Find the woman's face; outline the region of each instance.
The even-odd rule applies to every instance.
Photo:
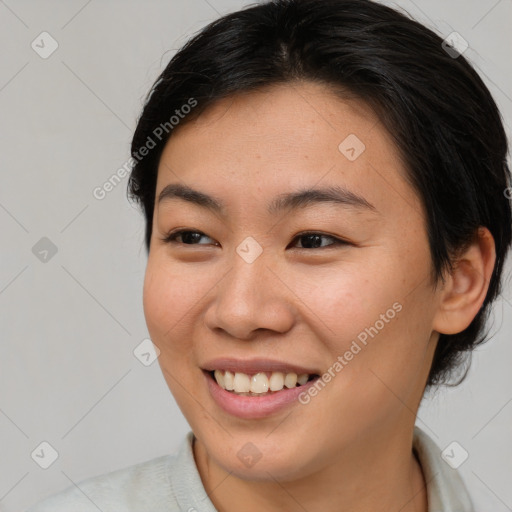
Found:
[[[158,171],[152,238],[144,286],[144,309],[150,336],[161,352],[158,360],[170,389],[203,449],[214,464],[243,478],[259,480],[299,478],[341,461],[345,456],[362,462],[375,456],[375,450],[396,447],[393,440],[411,438],[415,414],[422,395],[437,338],[435,327],[441,297],[430,281],[431,262],[420,200],[404,179],[405,170],[392,139],[372,112],[360,102],[340,99],[320,84],[281,85],[219,101],[195,121],[178,128],[164,148]],[[210,375],[217,369],[230,388],[230,370],[239,391],[252,384],[254,390],[279,389],[285,377],[291,388],[248,396],[222,389]],[[170,184],[193,189],[221,203],[219,209],[189,193],[185,198],[169,192],[158,202],[161,191]],[[286,204],[285,196],[311,189],[338,190],[338,201],[313,193]],[[296,390],[293,373],[321,376]],[[181,228],[190,231],[169,242],[162,241],[171,232]]]

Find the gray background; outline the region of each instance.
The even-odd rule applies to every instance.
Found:
[[[143,246],[143,217],[126,199],[126,178],[102,200],[95,199],[92,192],[128,161],[130,139],[147,90],[178,47],[206,23],[249,2],[229,0],[104,1],[92,0],[54,1],[0,0],[0,103],[2,126],[0,137],[0,228],[2,235],[0,267],[0,511],[17,511],[80,480],[173,452],[189,429],[162,378],[157,362],[145,367],[132,352],[148,336],[142,311],[142,287],[146,258]],[[456,440],[470,455],[460,468],[480,511],[512,511],[512,379],[511,364],[512,296],[509,278],[501,299],[496,304],[492,328],[494,338],[476,352],[469,376],[462,386],[424,398],[417,423],[431,435],[442,449]],[[511,0],[388,1],[386,3],[403,8],[444,37],[457,30],[470,44],[465,54],[479,70],[498,103],[509,126],[512,117]],[[60,46],[51,56],[43,60],[30,46],[43,30],[49,32]],[[42,469],[30,455],[45,440],[60,454],[48,469]],[[41,261],[32,250],[46,236],[58,250]]]

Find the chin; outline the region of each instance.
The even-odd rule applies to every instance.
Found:
[[[277,436],[272,441],[264,438],[268,436],[268,432],[259,436],[228,437],[223,441],[225,449],[219,452],[217,448],[221,443],[215,440],[204,444],[210,458],[225,471],[243,480],[265,482],[278,480],[283,482],[301,479],[307,477],[315,470],[313,461],[304,450],[304,441],[297,437],[295,446],[284,445]],[[300,453],[300,457],[296,454]]]

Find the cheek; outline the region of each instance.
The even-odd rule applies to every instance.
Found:
[[[414,373],[423,369],[425,351],[431,334],[434,304],[432,292],[428,289],[428,282],[422,282],[422,271],[402,259],[393,257],[391,261],[380,260],[374,264],[369,263],[362,267],[358,265],[338,270],[332,268],[328,274],[323,271],[309,276],[306,282],[298,288],[298,295],[306,306],[305,311],[310,310],[315,314],[309,316],[319,327],[318,337],[323,338],[334,363],[339,355],[345,355],[348,363],[343,369],[345,385],[368,379],[368,370],[373,369],[378,375],[380,371],[388,379],[414,378]],[[406,365],[399,374],[395,370],[402,365]]]
[[[161,351],[163,356],[167,353],[187,352],[186,340],[191,339],[191,332],[195,308],[201,308],[201,300],[212,286],[203,280],[198,280],[193,270],[194,269],[172,265],[156,255],[151,255],[146,268],[143,290],[143,306],[145,318],[152,340]]]
[[[430,313],[423,304],[428,303],[429,291],[424,285],[412,293],[400,281],[382,273],[371,278],[340,277],[323,287],[323,292],[318,291],[308,297],[322,313],[321,319],[330,329],[322,329],[325,333],[324,341],[330,355],[330,360],[323,376],[327,386],[318,393],[318,399],[312,396],[308,407],[319,428],[324,424],[343,425],[348,440],[359,434],[361,429],[373,429],[395,420],[407,403],[410,410],[414,409],[414,397],[430,364],[426,353],[431,331]],[[326,403],[336,404],[336,407],[325,408]]]
[[[333,349],[342,350],[366,328],[372,325],[380,319],[380,315],[391,309],[390,315],[394,316],[393,305],[400,296],[396,282],[391,278],[389,272],[383,272],[380,268],[372,272],[370,265],[363,265],[355,264],[348,266],[344,264],[337,268],[333,266],[327,270],[320,270],[308,273],[307,281],[302,274],[300,281],[298,275],[296,282],[301,282],[301,286],[296,286],[296,293],[306,307],[305,311],[310,310],[315,314],[313,318],[330,341]]]
[[[143,287],[143,306],[147,327],[152,341],[160,351],[158,362],[165,380],[174,398],[188,419],[195,411],[195,401],[191,399],[197,387],[197,379],[202,377],[199,372],[195,373],[190,371],[194,355],[192,342],[194,338],[193,330],[198,321],[194,319],[194,307],[201,307],[201,299],[211,287],[206,283],[203,290],[201,283],[191,272],[171,264],[153,253],[148,260]]]

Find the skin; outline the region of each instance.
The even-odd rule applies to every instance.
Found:
[[[359,100],[340,98],[323,85],[304,82],[276,86],[218,101],[195,120],[178,127],[164,149],[158,171],[156,197],[168,183],[182,183],[225,201],[225,217],[178,198],[155,205],[153,231],[144,285],[144,311],[151,338],[160,351],[159,363],[169,387],[195,435],[194,454],[202,482],[218,511],[357,511],[378,510],[427,512],[425,479],[412,451],[413,428],[439,334],[459,332],[469,324],[484,301],[495,257],[492,236],[484,228],[450,274],[434,288],[422,205],[415,191],[406,183],[404,166],[392,139],[372,111]],[[374,325],[397,301],[403,308],[306,406],[297,403],[261,420],[238,419],[222,411],[210,396],[201,368],[210,359],[227,356],[241,359],[269,357],[327,371],[364,329]],[[266,206],[276,195],[302,188],[338,184],[364,197],[377,211],[324,203],[296,211],[267,215]],[[350,134],[356,134],[367,148],[355,161],[348,160],[337,147]],[[235,250],[248,235],[254,238],[264,251],[253,263],[247,263]],[[198,242],[163,242],[163,238],[178,227],[205,234]],[[236,455],[248,441],[256,446],[262,458],[249,468]],[[307,229],[323,235],[320,248],[303,248],[308,240],[296,236]],[[331,236],[350,243],[334,245]]]

